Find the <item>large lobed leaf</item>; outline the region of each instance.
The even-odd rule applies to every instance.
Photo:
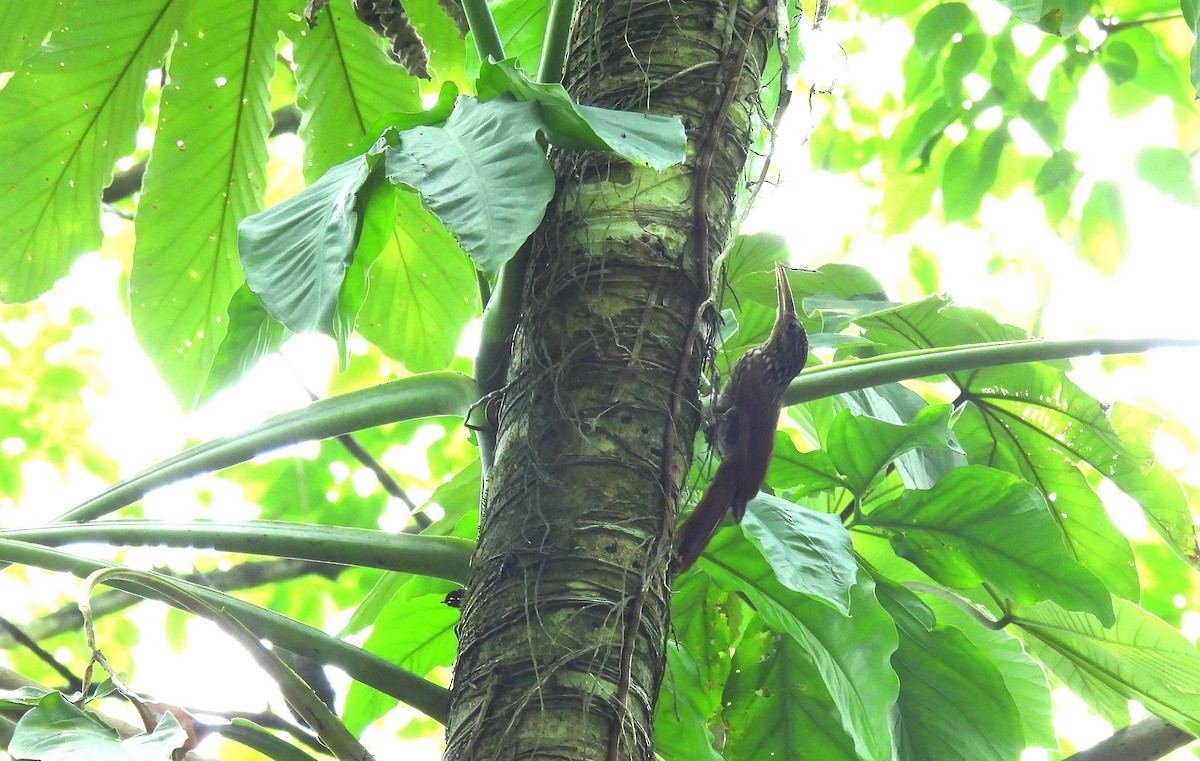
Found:
[[[755,548],[740,540],[733,529],[717,533],[698,565],[724,587],[744,594],[768,628],[793,639],[815,668],[828,691],[843,731],[851,738],[858,756],[869,761],[890,759],[892,738],[888,715],[897,698],[898,682],[889,661],[898,643],[894,625],[875,597],[873,581],[863,577],[851,590],[850,616],[845,616],[832,607],[782,587]],[[779,722],[789,706],[771,700],[765,706]]]
[[[1197,557],[1195,533],[1182,489],[1169,472],[1154,461],[1149,439],[1158,418],[1124,412],[1128,407],[1118,406],[1111,409],[1081,391],[1058,366],[1046,364],[1014,365],[954,374],[950,379],[960,388],[962,408],[954,429],[971,461],[1007,470],[1038,486],[1043,493],[1054,496],[1054,516],[1066,534],[1073,555],[1101,578],[1116,595],[1135,600],[1138,587],[1131,549],[1079,472],[1078,463],[1083,460],[1136,499],[1165,540],[1185,558]],[[1001,324],[982,311],[951,306],[938,296],[860,320],[866,335],[888,350],[904,350],[1026,338],[1024,331]]]
[[[898,554],[908,559],[939,582],[964,591],[986,583],[1012,600],[1025,605],[1052,599],[1071,610],[1089,612],[1105,623],[1112,623],[1113,617],[1108,591],[1098,578],[1071,558],[1043,496],[1036,488],[1012,475],[980,466],[966,466],[947,473],[931,490],[910,490],[862,518],[862,525],[885,530]]]
[[[952,627],[933,625],[933,613],[910,592],[897,584],[877,583],[878,598],[895,620],[900,641],[892,662],[901,683],[896,707],[898,756],[902,761],[975,761],[979,759],[1016,759],[1024,748],[1021,720],[1017,705],[1000,672],[988,655],[978,649],[962,632]]]
[[[1200,653],[1180,632],[1138,606],[1123,600],[1115,600],[1116,623],[1107,629],[1090,616],[1066,611],[1050,603],[1014,611],[1015,619],[1031,652],[1077,692],[1102,709],[1106,704],[1111,706],[1105,715],[1121,724],[1128,720],[1127,706],[1120,701],[1137,700],[1150,711],[1189,733],[1200,734]]]

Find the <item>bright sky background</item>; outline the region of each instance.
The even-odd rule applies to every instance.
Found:
[[[988,262],[997,252],[1015,257],[1033,255],[1055,277],[1042,329],[1046,337],[1200,335],[1200,299],[1197,295],[1200,212],[1165,199],[1133,176],[1133,157],[1144,145],[1174,145],[1170,103],[1158,103],[1123,123],[1107,117],[1104,76],[1095,71],[1085,79],[1068,127],[1068,147],[1082,156],[1081,167],[1093,178],[1120,181],[1128,208],[1133,248],[1115,279],[1105,279],[1075,257],[1071,247],[1046,228],[1041,203],[1025,189],[1007,203],[988,198],[983,206],[984,231],[923,221],[910,234],[883,240],[867,211],[876,199],[850,177],[811,172],[803,139],[810,120],[804,97],[796,97],[778,154],[784,182],[778,190],[764,193],[747,230],[770,229],[788,236],[796,263],[811,266],[842,259],[869,268],[899,298],[919,298],[908,273],[908,253],[914,242],[939,256],[942,288],[962,304],[986,308],[1026,328],[1039,299],[1034,279],[1026,273],[988,274]],[[288,368],[276,360],[265,362],[246,383],[190,417],[181,413],[134,340],[118,289],[121,259],[131,249],[130,223],[111,216],[104,221],[110,236],[103,253],[85,256],[44,300],[64,320],[71,305],[85,305],[97,318],[74,339],[99,349],[101,369],[110,382],[105,394],[90,392],[85,402],[96,421],[92,432],[127,476],[179,450],[190,439],[205,439],[237,430],[276,411],[303,405],[308,399]],[[175,658],[155,634],[162,631],[163,608],[148,604],[131,615],[144,637],[134,654],[136,688],[166,697],[184,685],[190,702],[214,707],[260,710],[270,686],[248,659],[203,621],[192,623],[186,658]],[[1200,400],[1196,392],[1200,363],[1195,352],[1164,351],[1151,354],[1143,367],[1127,367],[1109,376],[1099,371],[1099,360],[1076,361],[1076,381],[1100,399],[1127,398],[1171,413],[1190,431],[1200,431]],[[886,90],[902,90],[896,61],[911,39],[901,23],[878,28],[866,51],[843,64],[839,54],[812,57],[838,71],[839,85],[869,102]],[[82,470],[64,481],[51,466],[30,463],[25,472],[27,495],[19,510],[0,510],[4,525],[40,523],[106,486]],[[323,390],[334,363],[332,344],[325,339],[301,338],[287,348],[289,362],[312,389]],[[1089,717],[1077,699],[1061,690],[1054,698],[1066,721],[1059,729],[1080,747],[1110,734],[1106,723]],[[1159,448],[1164,459],[1191,483],[1200,485],[1200,456],[1165,436]],[[194,513],[190,486],[166,490],[147,499],[147,513],[166,512],[177,518]],[[389,730],[380,729],[366,737],[380,759],[400,750]],[[440,737],[404,747],[405,758],[437,757]],[[0,600],[19,600],[30,593],[10,577],[0,577]],[[277,139],[272,154],[280,160],[299,157],[297,138]],[[250,510],[235,489],[228,494],[227,517],[243,517]],[[866,31],[827,22],[828,37],[835,39]],[[150,548],[132,554],[146,564],[166,560],[167,554]],[[1119,514],[1123,529],[1137,531],[1140,515]],[[72,578],[46,579],[53,589],[75,589]],[[996,6],[974,3],[991,25]],[[12,341],[22,327],[7,322],[0,329]],[[827,118],[828,100],[817,97],[817,118]],[[403,473],[409,452],[388,459]],[[229,673],[237,674],[238,691],[228,690]],[[1026,761],[1045,759],[1044,753],[1030,752]],[[295,173],[276,163],[277,174]],[[1186,632],[1194,641],[1200,625]],[[1171,758],[1195,758],[1189,751]]]

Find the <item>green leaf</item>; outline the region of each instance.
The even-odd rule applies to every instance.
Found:
[[[701,691],[689,699],[702,720],[706,721],[721,709],[721,689],[728,679],[731,668],[731,654],[741,635],[742,615],[745,605],[736,595],[717,586],[709,576],[702,574],[687,574],[673,587],[671,599],[671,620],[675,635],[671,640],[689,652],[692,660],[688,667],[696,669]]]
[[[130,316],[139,340],[185,411],[195,406],[227,329],[227,304],[244,280],[237,260],[237,227],[239,220],[262,209],[267,175],[266,139],[271,128],[269,83],[274,67],[278,25],[287,10],[281,0],[255,2],[249,11],[241,0],[221,0],[193,6],[180,27],[159,109],[158,127],[138,208],[133,264],[130,275]]]
[[[523,69],[534,71],[538,67],[546,29],[549,19],[550,4],[542,0],[492,0],[489,4],[507,56],[518,60]],[[481,66],[477,56],[470,55],[467,62],[469,74],[477,75]],[[468,42],[474,47],[473,34],[468,34]]]
[[[847,617],[823,603],[791,591],[779,584],[762,556],[732,528],[718,532],[697,565],[724,587],[743,593],[770,629],[791,637],[814,666],[828,690],[843,730],[852,738],[858,756],[869,761],[884,761],[891,758],[892,739],[888,716],[897,694],[898,682],[889,663],[897,642],[893,623],[876,600],[873,582],[866,576],[851,589],[851,614]]]
[[[897,382],[841,393],[836,401],[857,415],[911,427],[923,428],[931,422],[928,402],[916,392]],[[930,489],[942,475],[966,463],[966,458],[950,430],[939,432],[935,428],[929,440],[944,439],[941,444],[934,446],[918,446],[901,454],[892,461],[906,488]]]
[[[930,170],[912,174],[892,174],[883,189],[883,197],[880,210],[884,218],[884,233],[889,236],[907,232],[918,221],[930,213],[934,194],[939,188],[939,176]]]
[[[950,405],[934,405],[923,408],[908,425],[897,425],[864,415],[856,415],[846,408],[838,414],[828,432],[827,449],[830,459],[839,472],[845,475],[850,489],[860,497],[884,468],[899,456],[918,447],[939,448],[956,447],[953,434],[948,427],[951,410]]]
[[[268,315],[258,298],[244,283],[233,295],[228,308],[228,330],[218,349],[204,387],[198,401],[202,404],[210,400],[218,391],[232,386],[253,368],[262,358],[276,353],[293,333]]]
[[[776,433],[776,442],[765,482],[777,489],[784,488],[793,489],[792,498],[806,496],[816,492],[848,487],[843,476],[836,470],[826,450],[815,450],[807,452],[801,452],[797,450],[789,435],[781,431]]]
[[[1005,686],[1005,691],[1013,697],[1022,722],[1025,744],[1050,748],[1057,747],[1057,738],[1053,727],[1051,697],[1047,676],[1043,668],[1025,652],[1019,639],[1007,631],[986,628],[960,608],[939,597],[928,596],[923,599],[936,616],[937,623],[955,627],[980,651],[985,655],[998,670]]]
[[[1077,254],[1103,274],[1112,276],[1129,250],[1130,242],[1126,213],[1119,184],[1112,181],[1100,181],[1095,184],[1081,212],[1077,245]]]
[[[335,2],[327,4],[318,15],[316,28],[300,30],[288,37],[293,41],[297,86],[297,103],[303,114],[299,134],[305,144],[304,175],[310,183],[330,168],[364,151],[354,149],[357,143],[381,117],[392,112],[402,111],[423,112],[417,80],[389,61],[383,50],[379,37],[356,18],[349,4]],[[380,131],[369,138],[372,144],[381,135]],[[408,123],[400,129],[416,126]]]
[[[444,595],[433,594],[410,599],[398,594],[383,610],[363,646],[367,650],[415,674],[423,675],[440,666],[448,666],[453,663],[456,644],[454,630],[460,612],[444,603]],[[396,705],[397,701],[356,681],[350,687],[344,719],[349,730],[356,735]]]
[[[8,748],[13,757],[43,761],[94,761],[99,758],[108,761],[163,761],[184,744],[188,735],[173,714],[166,712],[160,717],[154,731],[122,740],[117,733],[93,716],[78,709],[57,692],[50,692],[18,721]]]
[[[850,590],[856,579],[857,567],[849,531],[843,525],[838,515],[814,511],[773,496],[761,493],[748,503],[746,515],[742,525],[745,532],[758,546],[781,584],[792,590],[825,600],[844,613],[849,614]]]
[[[778,761],[801,761],[806,758],[827,761],[857,761],[854,742],[842,728],[837,708],[810,656],[795,639],[778,634],[754,620],[736,648],[732,676],[725,688],[722,700],[726,706],[722,717],[728,733],[724,756],[732,761],[747,759],[774,759]]]
[[[115,160],[134,151],[136,129],[142,120],[142,100],[147,72],[159,64],[170,43],[182,4],[165,0],[131,0],[114,7],[97,3],[72,3],[52,46],[43,47],[26,59],[0,92],[0,194],[6,207],[0,218],[0,301],[29,301],[50,288],[80,254],[100,248],[102,235],[99,223],[101,192],[110,180]]]
[[[964,31],[976,18],[974,12],[965,4],[957,2],[949,2],[936,5],[920,19],[913,32],[913,47],[924,55],[929,56],[939,52],[952,42],[955,35]]]
[[[1200,191],[1193,176],[1191,159],[1179,149],[1154,146],[1149,146],[1139,151],[1135,163],[1137,176],[1163,194],[1172,198],[1178,203],[1194,206],[1200,206]]]
[[[368,293],[368,273],[390,241],[397,222],[397,189],[382,181],[377,175],[372,175],[364,189],[365,202],[361,211],[361,219],[354,251],[339,290],[333,322],[333,335],[337,343],[339,358],[339,369],[344,373],[350,362],[350,341]]]
[[[0,17],[6,21],[0,31],[0,72],[11,72],[16,70],[20,63],[33,54],[51,31],[59,30],[71,3],[66,0],[46,0],[42,2],[30,3],[23,0],[0,0]]]
[[[416,194],[402,191],[396,194],[396,217],[383,249],[370,269],[370,288],[358,317],[358,332],[388,356],[403,363],[409,371],[419,372],[443,369],[452,361],[464,326],[477,312],[477,292],[473,267],[451,235],[429,211],[423,208]]]
[[[1072,555],[1101,578],[1113,593],[1134,600],[1138,594],[1137,574],[1128,540],[1115,526],[1075,464],[1082,458],[1103,472],[1112,472],[1153,502],[1172,527],[1179,527],[1179,500],[1167,493],[1154,497],[1147,481],[1138,481],[1136,475],[1150,466],[1152,453],[1147,445],[1132,446],[1114,431],[1104,406],[1081,391],[1062,371],[1043,364],[1025,364],[985,369],[951,375],[964,401],[954,430],[972,463],[988,465],[1019,475],[1054,500],[1053,515],[1067,537]],[[938,296],[860,321],[867,337],[892,350],[1024,339],[1026,332],[998,322],[984,312],[949,305]],[[1183,553],[1190,534],[1176,530],[1171,535]]]
[[[900,599],[916,597],[897,585],[880,583],[876,587],[879,600],[892,616],[899,633],[899,646],[892,660],[900,681],[897,709],[901,760],[976,761],[980,759],[1016,759],[1025,747],[1017,705],[994,664],[957,629],[943,626],[926,627]]]
[[[861,525],[883,529],[889,534],[895,551],[943,584],[958,589],[970,589],[986,583],[1018,603],[1029,604],[1052,599],[1069,609],[1091,613],[1104,622],[1111,622],[1113,617],[1109,593],[1097,577],[1069,556],[1062,536],[1041,493],[1027,483],[1007,473],[980,466],[966,466],[947,473],[932,490],[905,492],[900,498],[877,508],[862,519]]]
[[[1055,151],[1051,156],[1046,159],[1035,178],[1034,189],[1038,196],[1045,196],[1057,191],[1065,190],[1069,193],[1076,187],[1083,174],[1075,167],[1080,157],[1072,152],[1064,149]]]
[[[1045,31],[1062,36],[1073,33],[1082,19],[1086,14],[1090,6],[1088,0],[1001,0],[1001,4],[1020,20],[1036,25]]]
[[[481,269],[494,272],[504,264],[539,224],[554,190],[554,178],[536,134],[544,127],[536,105],[499,98],[485,103],[464,97],[443,128],[420,127],[401,133],[400,147],[387,150],[385,169],[388,180],[415,188],[428,208],[458,237],[459,243]]]
[[[0,708],[7,709],[22,709],[34,707],[51,691],[45,688],[35,687],[23,687],[13,690],[0,691]]]
[[[1099,63],[1112,84],[1119,85],[1132,79],[1137,75],[1138,67],[1138,56],[1135,50],[1127,43],[1119,39],[1107,40],[1100,48]]]
[[[535,83],[520,69],[512,58],[498,63],[484,62],[477,87],[480,100],[490,100],[503,93],[509,93],[521,101],[534,101],[540,104],[545,122],[547,139],[559,147],[578,150],[603,150],[612,151],[631,161],[659,170],[682,162],[685,157],[686,138],[682,122],[678,117],[615,110],[575,104],[559,83]]]
[[[666,642],[667,672],[656,706],[654,729],[654,754],[669,761],[721,761],[724,757],[714,750],[714,737],[707,725],[707,719],[711,711],[708,705],[712,687],[706,688],[693,652],[674,640]],[[703,654],[703,649],[695,652]]]
[[[1093,686],[1103,692],[1114,692],[1129,700],[1137,700],[1151,712],[1190,733],[1200,735],[1200,652],[1178,631],[1129,601],[1117,600],[1115,625],[1106,628],[1087,615],[1065,611],[1049,603],[1013,612],[1032,653],[1046,664],[1071,687],[1087,699]]]
[[[895,162],[900,169],[910,171],[919,168],[923,169],[928,166],[935,147],[944,139],[944,130],[964,113],[960,104],[948,105],[943,98],[938,98],[925,109],[917,112],[902,121],[894,133],[894,140],[888,143],[895,146],[896,153]],[[907,216],[917,216],[911,213]]]
[[[942,203],[946,222],[973,220],[979,212],[984,195],[990,190],[997,179],[1002,151],[1009,140],[1007,128],[1001,127],[988,133],[972,132],[950,152],[943,167],[942,178]]]
[[[378,161],[378,155],[359,155],[332,168],[312,185],[264,212],[246,218],[238,227],[238,246],[248,285],[258,296],[269,315],[295,333],[320,331],[332,336],[337,298],[355,247],[363,203],[362,192]]]
[[[1194,567],[1200,566],[1200,552],[1194,520],[1188,505],[1188,499],[1178,478],[1170,469],[1154,458],[1153,440],[1163,421],[1159,415],[1131,404],[1117,402],[1112,405],[1109,417],[1115,436],[1129,448],[1124,452],[1110,452],[1098,447],[1084,452],[1084,458],[1097,470],[1139,503],[1149,523],[1171,548]],[[1137,454],[1143,455],[1141,468],[1134,466]]]
[[[1194,36],[1200,28],[1200,3],[1195,0],[1181,0],[1180,5],[1185,19]],[[1191,85],[1196,92],[1200,94],[1200,38],[1196,38],[1192,45],[1190,58]]]
[[[953,43],[942,66],[944,97],[949,103],[956,104],[961,102],[965,97],[963,82],[967,75],[973,73],[987,45],[988,36],[980,32],[964,34],[957,42]]]

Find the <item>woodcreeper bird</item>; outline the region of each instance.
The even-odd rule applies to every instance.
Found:
[[[776,321],[767,341],[740,357],[712,408],[712,420],[705,430],[710,446],[715,446],[721,461],[714,477],[696,507],[676,532],[675,551],[671,574],[673,578],[690,568],[711,539],[726,511],[730,510],[736,523],[743,518],[747,504],[760,490],[771,458],[784,392],[806,363],[809,347],[808,337],[796,310],[792,292],[783,267],[776,267],[776,278],[778,304]]]

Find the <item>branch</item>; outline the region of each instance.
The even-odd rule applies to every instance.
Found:
[[[248,430],[195,446],[118,483],[59,517],[56,522],[93,520],[139,501],[150,491],[192,477],[246,462],[261,454],[295,443],[334,437],[354,431],[395,422],[439,416],[466,417],[471,404],[478,398],[477,386],[469,377],[454,372],[432,372],[413,376],[315,402],[302,409],[277,415]]]
[[[342,566],[289,559],[242,562],[229,570],[206,573],[199,572],[174,577],[223,591],[240,590],[293,579],[312,574],[320,575],[333,579],[346,569]],[[40,641],[64,633],[79,630],[82,626],[82,617],[76,604],[73,602],[39,617],[24,627],[24,631],[31,639]],[[93,599],[93,614],[98,617],[114,614],[143,601],[141,597],[118,589],[97,594]],[[0,632],[0,650],[7,650],[21,644],[7,632]],[[160,571],[166,575],[170,572]]]
[[[1150,716],[1115,733],[1111,736],[1090,748],[1066,757],[1063,761],[1154,761],[1194,741],[1195,737],[1175,727],[1159,717]]]
[[[8,636],[31,652],[48,667],[65,680],[67,690],[74,692],[81,691],[83,686],[82,681],[44,649],[18,626],[5,618],[0,617],[0,629]]]
[[[1005,365],[1067,359],[1095,355],[1138,354],[1161,348],[1200,348],[1200,339],[1150,337],[1129,339],[1082,339],[1058,341],[1035,339],[924,349],[832,363],[807,370],[792,382],[785,397],[785,405],[793,405],[850,391],[906,380]]]
[[[1100,23],[1101,28],[1110,35],[1128,29],[1135,28],[1157,23],[1166,22],[1185,19],[1181,12],[1140,18],[1122,22],[1114,22],[1108,19],[1104,19]]]

